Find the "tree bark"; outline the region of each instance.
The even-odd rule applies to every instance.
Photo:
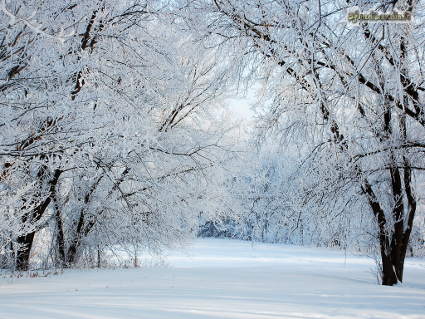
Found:
[[[65,243],[63,225],[62,217],[59,209],[56,205],[56,214],[55,214],[57,229],[57,233],[56,237],[57,241],[59,258],[59,266],[63,268],[66,262],[65,247]]]
[[[35,232],[31,232],[31,233],[21,236],[17,238],[17,242],[20,246],[20,247],[17,252],[16,257],[16,269],[19,271],[26,271],[30,268],[29,267],[30,254],[33,243]]]
[[[398,283],[398,280],[395,267],[391,258],[391,257],[386,254],[385,250],[381,245],[381,250],[382,272],[382,285],[392,286]]]
[[[16,256],[16,269],[20,271],[27,271],[29,268],[30,254],[33,244],[35,234],[39,230],[34,230],[30,232],[17,238],[17,242],[20,246]],[[27,222],[29,219],[35,222],[39,220],[43,215],[52,200],[53,195],[60,176],[62,172],[60,169],[55,170],[51,180],[49,181],[50,187],[49,192],[49,196],[28,215],[23,217],[23,223]]]
[[[66,267],[68,267],[73,264],[75,263],[77,255],[77,251],[80,245],[84,223],[84,208],[83,208],[80,213],[76,231],[73,239],[68,249],[66,256]]]

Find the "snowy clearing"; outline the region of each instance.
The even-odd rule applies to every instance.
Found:
[[[197,241],[184,251],[170,252],[163,262],[158,261],[158,265],[136,269],[98,270],[70,270],[61,275],[44,278],[0,278],[0,319],[43,318],[114,319],[118,318],[169,319],[202,319],[225,318],[256,319],[286,318],[290,319],[313,318],[425,318],[425,259],[408,259],[406,263],[405,282],[403,286],[388,287],[378,285],[374,277],[374,262],[369,258],[357,256],[345,256],[344,252],[327,249],[309,248],[280,245],[260,244],[231,240],[206,239]]]

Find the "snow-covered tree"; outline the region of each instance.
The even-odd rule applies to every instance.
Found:
[[[193,230],[197,215],[196,206],[204,206],[212,198],[205,195],[211,171],[224,160],[223,140],[225,128],[211,111],[226,81],[225,65],[219,65],[215,54],[192,42],[190,33],[182,32],[177,23],[164,14],[163,4],[155,1],[78,1],[1,1],[1,97],[2,132],[0,141],[1,181],[1,249],[16,255],[16,269],[27,270],[35,235],[47,227],[52,235],[59,264],[66,266],[74,264],[85,247],[92,246],[137,243],[151,248],[177,242]]]
[[[380,249],[382,284],[392,285],[403,280],[403,266],[418,204],[418,184],[423,177],[421,173],[425,167],[423,156],[425,131],[423,73],[424,46],[422,45],[423,23],[419,18],[407,23],[361,23],[354,25],[347,21],[347,11],[356,8],[361,11],[378,10],[389,12],[397,10],[419,17],[423,14],[423,6],[417,1],[327,1],[197,0],[182,4],[182,14],[199,32],[201,38],[209,45],[233,50],[233,57],[239,52],[237,61],[246,67],[241,75],[258,75],[259,80],[267,82],[268,111],[264,113],[261,123],[264,135],[273,136],[304,147],[303,191],[297,194],[318,211],[326,209],[349,213],[353,210],[368,211],[374,221],[375,237]]]

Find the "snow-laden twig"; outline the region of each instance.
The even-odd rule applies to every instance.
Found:
[[[28,27],[34,32],[42,35],[48,38],[59,41],[63,43],[72,37],[76,32],[72,31],[66,35],[62,27],[57,33],[49,33],[44,30],[42,25],[34,19],[36,12],[34,12],[31,16],[27,17],[20,17],[14,14],[8,10],[6,4],[6,0],[0,0],[0,9],[3,13],[9,17],[9,23],[14,24],[20,22],[24,23]]]

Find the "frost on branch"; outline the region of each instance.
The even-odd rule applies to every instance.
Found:
[[[55,33],[51,33],[47,32],[45,27],[40,23],[36,19],[35,17],[37,14],[36,10],[31,14],[25,17],[19,16],[15,14],[8,9],[6,0],[0,0],[0,9],[9,19],[9,25],[13,25],[18,23],[22,23],[26,26],[33,32],[41,35],[47,38],[51,39],[56,40],[62,43],[66,41],[70,38],[74,36],[74,31],[71,31],[66,34],[63,28],[64,27],[60,27],[59,31]],[[25,5],[22,4],[20,8],[21,9],[25,10]]]

